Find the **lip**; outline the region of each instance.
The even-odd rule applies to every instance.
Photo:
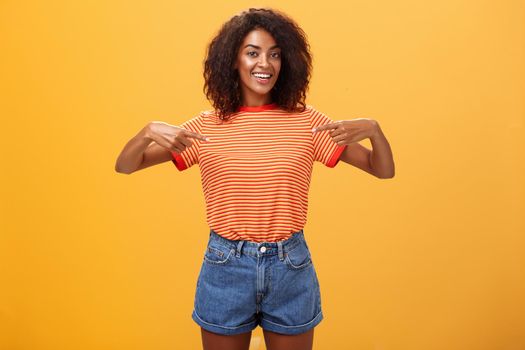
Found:
[[[254,79],[259,83],[263,85],[269,84],[269,83],[273,77],[273,74],[269,73],[261,72],[255,72],[251,74]],[[266,79],[261,79],[253,75],[256,73],[265,74],[269,74],[270,76],[270,78]]]

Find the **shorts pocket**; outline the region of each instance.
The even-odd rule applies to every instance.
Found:
[[[302,242],[291,250],[286,253],[285,263],[290,269],[297,270],[305,268],[312,265],[312,261],[310,252],[305,242]]]
[[[204,261],[211,264],[226,264],[230,259],[235,249],[224,246],[223,245],[210,243],[207,247],[204,256]]]

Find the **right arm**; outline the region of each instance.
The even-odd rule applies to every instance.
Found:
[[[150,144],[155,144],[151,138],[148,135],[149,123],[136,135],[130,140],[128,142],[118,157],[115,166],[115,171],[121,173],[130,174],[139,169],[142,164],[145,157],[144,152],[151,149]],[[163,151],[164,158],[170,152],[166,149],[162,147]]]
[[[167,124],[163,122],[150,122],[136,135],[127,143],[117,159],[115,166],[115,171],[126,174],[130,174],[141,169],[165,162],[173,159],[172,150],[179,154],[192,145],[192,141],[188,138],[196,138],[201,140],[205,140],[205,136],[193,132],[179,127]]]

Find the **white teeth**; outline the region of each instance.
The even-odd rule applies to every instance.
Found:
[[[253,73],[253,75],[259,78],[269,79],[272,76],[268,74],[254,73]]]

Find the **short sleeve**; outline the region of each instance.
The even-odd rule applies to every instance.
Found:
[[[339,145],[333,141],[330,135],[330,131],[327,130],[323,131],[319,131],[312,134],[314,150],[314,160],[322,163],[328,167],[333,168],[338,164],[341,155],[345,149],[347,145]],[[311,106],[309,106],[309,116],[311,128],[335,122],[324,114]]]
[[[198,139],[192,138],[192,145],[186,148],[183,152],[179,153],[175,151],[171,151],[172,155],[172,161],[179,171],[182,171],[187,169],[194,165],[199,163],[200,146],[202,141]],[[203,113],[200,113],[199,115],[191,119],[186,121],[178,126],[184,129],[192,131],[197,133],[202,134],[203,124]]]

